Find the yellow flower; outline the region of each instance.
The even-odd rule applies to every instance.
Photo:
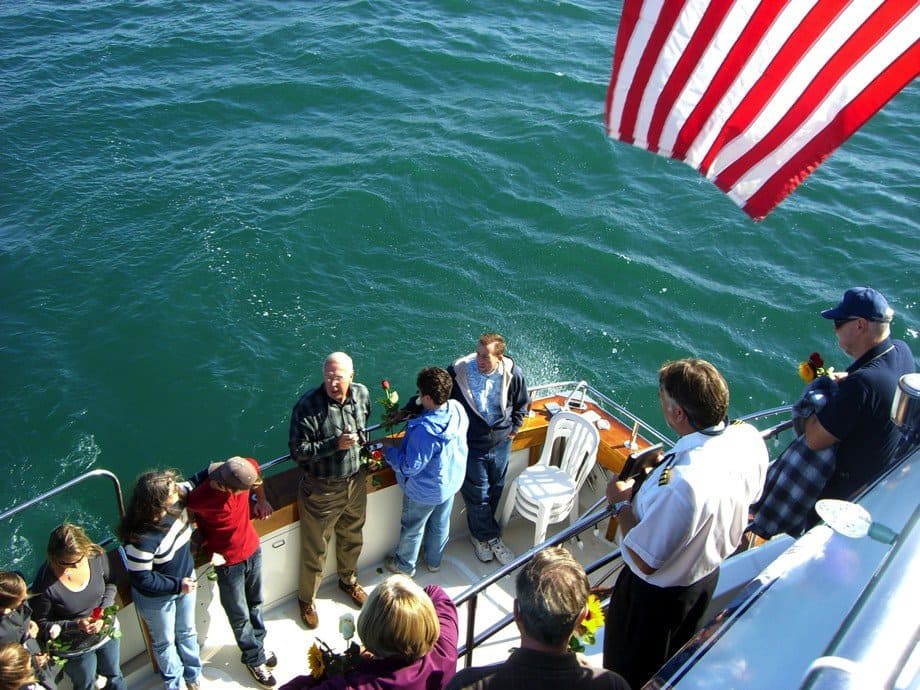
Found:
[[[314,678],[321,678],[325,671],[324,656],[322,651],[315,641],[308,651],[308,663],[311,674]]]
[[[811,383],[816,377],[816,372],[808,361],[799,363],[798,372],[800,377],[807,383]]]
[[[586,618],[582,621],[582,625],[588,633],[596,633],[597,629],[604,625],[605,619],[602,606],[600,601],[595,594],[589,595],[586,605],[588,612]]]

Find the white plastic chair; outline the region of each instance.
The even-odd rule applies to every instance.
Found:
[[[525,518],[535,523],[534,546],[545,540],[548,525],[560,522],[568,516],[571,524],[577,519],[578,492],[596,462],[600,434],[593,424],[580,415],[567,411],[560,411],[551,418],[541,456],[537,463],[527,468],[511,483],[501,519],[501,524],[506,526],[515,509]],[[557,467],[551,463],[555,447],[561,438],[564,444]]]

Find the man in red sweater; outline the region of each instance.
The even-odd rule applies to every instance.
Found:
[[[241,659],[257,683],[264,688],[275,688],[276,681],[270,670],[278,664],[274,653],[266,654],[263,643],[266,631],[262,615],[261,551],[259,538],[250,520],[250,491],[254,496],[253,515],[263,520],[274,512],[265,497],[259,465],[254,459],[236,456],[222,462],[214,462],[189,480],[193,488],[187,496],[187,507],[194,515],[201,538],[201,547],[211,559],[217,578],[220,599],[242,654]]]

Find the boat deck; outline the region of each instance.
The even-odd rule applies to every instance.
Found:
[[[350,613],[357,619],[359,611],[338,587],[334,574],[323,582],[317,601],[320,625],[317,630],[307,630],[300,620],[296,598],[293,594],[267,607],[264,612],[267,628],[266,649],[276,653],[279,662],[274,674],[280,685],[299,675],[308,674],[307,651],[317,637],[337,651],[345,650],[345,642],[338,630],[340,616]],[[206,568],[199,569],[198,610],[198,628],[203,667],[202,688],[258,687],[243,665],[225,614],[218,600],[216,582],[207,579]],[[454,538],[448,545],[439,573],[430,573],[421,563],[414,579],[419,585],[440,584],[452,597],[457,597],[473,584],[496,572],[500,567],[497,561],[482,563],[474,555],[468,536]],[[476,630],[482,630],[512,611],[514,584],[513,576],[504,578],[479,596]],[[474,666],[502,661],[519,642],[518,630],[512,625],[475,650]],[[614,546],[605,540],[602,529],[600,534],[584,533],[580,547],[574,540],[566,545],[581,561],[588,563],[609,552]],[[533,544],[533,524],[517,517],[508,524],[504,534],[505,542],[518,554],[526,552]],[[140,690],[159,688],[163,685],[147,662],[129,672],[126,668],[129,687]],[[360,571],[359,580],[368,591],[391,574],[379,563]],[[585,654],[594,664],[601,665],[601,646],[597,644]],[[460,608],[461,645],[467,626],[467,606]],[[569,525],[565,522],[550,526],[549,537]]]

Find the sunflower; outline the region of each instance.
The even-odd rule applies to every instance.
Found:
[[[308,664],[311,674],[315,678],[322,678],[325,671],[325,664],[323,652],[315,641],[308,651]]]
[[[596,643],[596,631],[605,624],[605,619],[601,603],[596,595],[590,594],[586,602],[586,614],[584,619],[578,624],[569,641],[569,650],[576,652],[585,652],[586,649],[585,644],[592,645]]]
[[[596,633],[597,629],[604,625],[605,619],[601,602],[596,595],[590,594],[587,600],[586,605],[588,613],[581,625],[588,633],[592,634]]]

